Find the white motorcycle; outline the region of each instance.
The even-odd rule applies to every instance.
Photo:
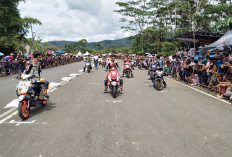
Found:
[[[46,99],[40,96],[41,91],[42,89],[43,94],[46,95],[47,95],[47,90],[44,90],[44,92],[40,82],[34,82],[33,83],[32,78],[35,78],[35,76],[27,75],[22,75],[20,79],[21,79],[19,83],[16,88],[16,94],[18,95],[19,99],[18,109],[18,113],[21,119],[24,120],[28,119],[28,118],[30,114],[30,109],[31,107],[35,107],[39,105],[46,106],[48,99]],[[41,77],[40,79],[39,77],[40,81],[44,81]],[[49,87],[49,84],[48,85]]]

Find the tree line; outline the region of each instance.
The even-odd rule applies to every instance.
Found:
[[[124,1],[115,2],[119,9],[114,11],[122,15],[120,21],[125,24],[121,27],[124,31],[128,31],[134,34],[132,38],[133,42],[132,46],[130,50],[133,53],[138,53],[142,54],[146,52],[156,53],[161,52],[164,54],[170,54],[174,53],[174,50],[183,45],[183,43],[176,41],[175,37],[181,34],[188,32],[193,32],[193,47],[196,47],[195,38],[195,34],[197,31],[212,32],[216,32],[225,33],[227,30],[232,29],[232,0],[128,0]]]

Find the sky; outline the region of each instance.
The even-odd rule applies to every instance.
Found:
[[[123,38],[128,36],[131,34],[124,32],[121,29],[122,23],[119,22],[120,16],[118,13],[113,12],[113,10],[117,10],[118,8],[115,4],[116,0],[38,0],[26,0],[26,2],[20,2],[19,7],[21,17],[31,17],[39,19],[43,24],[40,26],[33,26],[37,38],[41,38],[43,41],[64,40],[73,41],[77,41],[83,39],[87,39],[88,42],[93,42],[105,40],[110,40]]]

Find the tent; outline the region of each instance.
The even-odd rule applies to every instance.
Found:
[[[88,51],[83,55],[86,56],[90,55],[90,53]]]
[[[200,50],[203,55],[204,55],[210,51],[210,52],[214,52],[223,51],[226,47],[226,45],[232,45],[232,30],[229,31],[223,36],[218,40],[215,42],[205,47]]]
[[[59,54],[65,54],[65,51],[56,51],[55,53],[56,55]]]
[[[84,55],[79,51],[77,55],[78,57],[82,57]]]

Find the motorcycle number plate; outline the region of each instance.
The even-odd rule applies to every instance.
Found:
[[[115,86],[117,85],[117,82],[111,82],[112,85]]]

